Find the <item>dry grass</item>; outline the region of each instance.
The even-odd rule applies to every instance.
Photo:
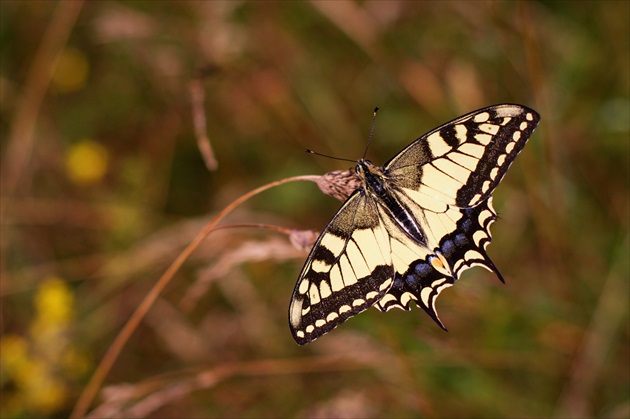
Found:
[[[629,272],[630,102],[630,5],[626,2],[393,2],[354,2],[1,2],[0,131],[2,135],[1,269],[2,327],[2,417],[55,417],[78,413],[98,417],[622,417],[630,416]],[[381,106],[368,158],[381,164],[420,134],[469,110],[499,102],[518,102],[535,108],[544,119],[494,197],[500,215],[489,252],[508,282],[502,287],[483,270],[473,269],[439,299],[440,313],[450,332],[445,335],[422,312],[366,312],[303,349],[292,342],[286,319],[288,300],[313,233],[295,237],[295,231],[321,229],[339,204],[305,182],[279,185],[249,197],[248,191],[310,173],[323,173],[348,167],[303,153],[306,148],[342,157],[361,156],[368,133],[372,108]],[[251,228],[224,228],[205,237],[229,211],[223,223]]]

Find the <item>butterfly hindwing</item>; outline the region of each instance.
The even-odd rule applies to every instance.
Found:
[[[289,311],[289,322],[293,336],[298,344],[305,344],[328,332],[351,317],[365,310],[382,298],[391,286],[394,276],[389,242],[386,231],[379,218],[377,204],[359,188],[346,202],[319,237],[306,261],[292,295]]]
[[[442,218],[442,224],[450,225],[450,232],[444,234],[433,252],[426,257],[415,260],[406,266],[397,267],[394,282],[387,294],[374,306],[382,311],[387,311],[393,308],[410,309],[410,303],[414,302],[423,309],[440,327],[445,328],[439,319],[435,306],[435,302],[441,291],[450,286],[461,276],[462,272],[474,266],[482,266],[496,273],[503,282],[502,277],[484,250],[491,241],[490,226],[497,218],[490,199],[470,209],[453,208],[450,214],[446,213],[438,215]]]

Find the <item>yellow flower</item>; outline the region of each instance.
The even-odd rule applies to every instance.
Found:
[[[21,369],[23,369],[28,362],[28,352],[27,341],[20,336],[12,335],[4,335],[0,340],[0,369],[5,376],[11,376]]]
[[[86,139],[72,146],[68,152],[66,158],[66,171],[69,178],[77,184],[84,185],[94,184],[102,179],[106,172],[108,163],[109,155],[106,149],[100,144],[94,141]]]
[[[74,295],[64,281],[55,277],[49,277],[42,282],[34,298],[35,318],[30,325],[30,339],[9,334],[0,338],[0,366],[3,387],[10,383],[4,390],[1,417],[23,416],[45,416],[56,413],[65,408],[75,381],[83,375],[90,367],[87,357],[77,348],[72,339],[72,331],[74,315]]]

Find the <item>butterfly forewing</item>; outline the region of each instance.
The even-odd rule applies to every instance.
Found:
[[[541,118],[536,112],[524,106],[511,104],[505,104],[485,108],[465,115],[439,127],[422,136],[385,164],[385,173],[391,177],[393,183],[411,195],[431,198],[440,202],[461,207],[469,207],[474,206],[487,199],[499,183],[535,128]]]
[[[453,285],[464,270],[477,265],[493,271],[504,281],[485,251],[491,240],[490,225],[497,219],[490,196],[541,119],[536,112],[522,105],[504,104],[489,107],[464,115],[425,134],[393,158],[380,170],[362,159],[357,165],[362,184],[345,203],[319,237],[305,263],[293,293],[289,311],[289,322],[295,340],[300,344],[308,343],[373,305],[383,312],[395,307],[408,310],[414,301],[443,329],[435,308],[435,301],[442,290]]]
[[[303,268],[293,293],[289,310],[289,322],[294,339],[300,344],[308,343],[331,330],[351,317],[365,310],[382,298],[391,286],[393,279],[393,270],[390,245],[387,233],[380,220],[376,203],[360,189],[350,197],[322,233],[315,244]]]

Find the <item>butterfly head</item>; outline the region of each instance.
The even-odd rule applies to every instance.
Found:
[[[355,170],[362,183],[365,190],[370,192],[380,198],[386,194],[387,186],[385,176],[382,169],[372,164],[369,160],[361,159],[356,164]]]
[[[363,178],[365,177],[365,173],[368,171],[370,166],[373,166],[371,162],[369,160],[361,159],[362,160],[358,160],[355,167],[355,171],[357,175]]]

